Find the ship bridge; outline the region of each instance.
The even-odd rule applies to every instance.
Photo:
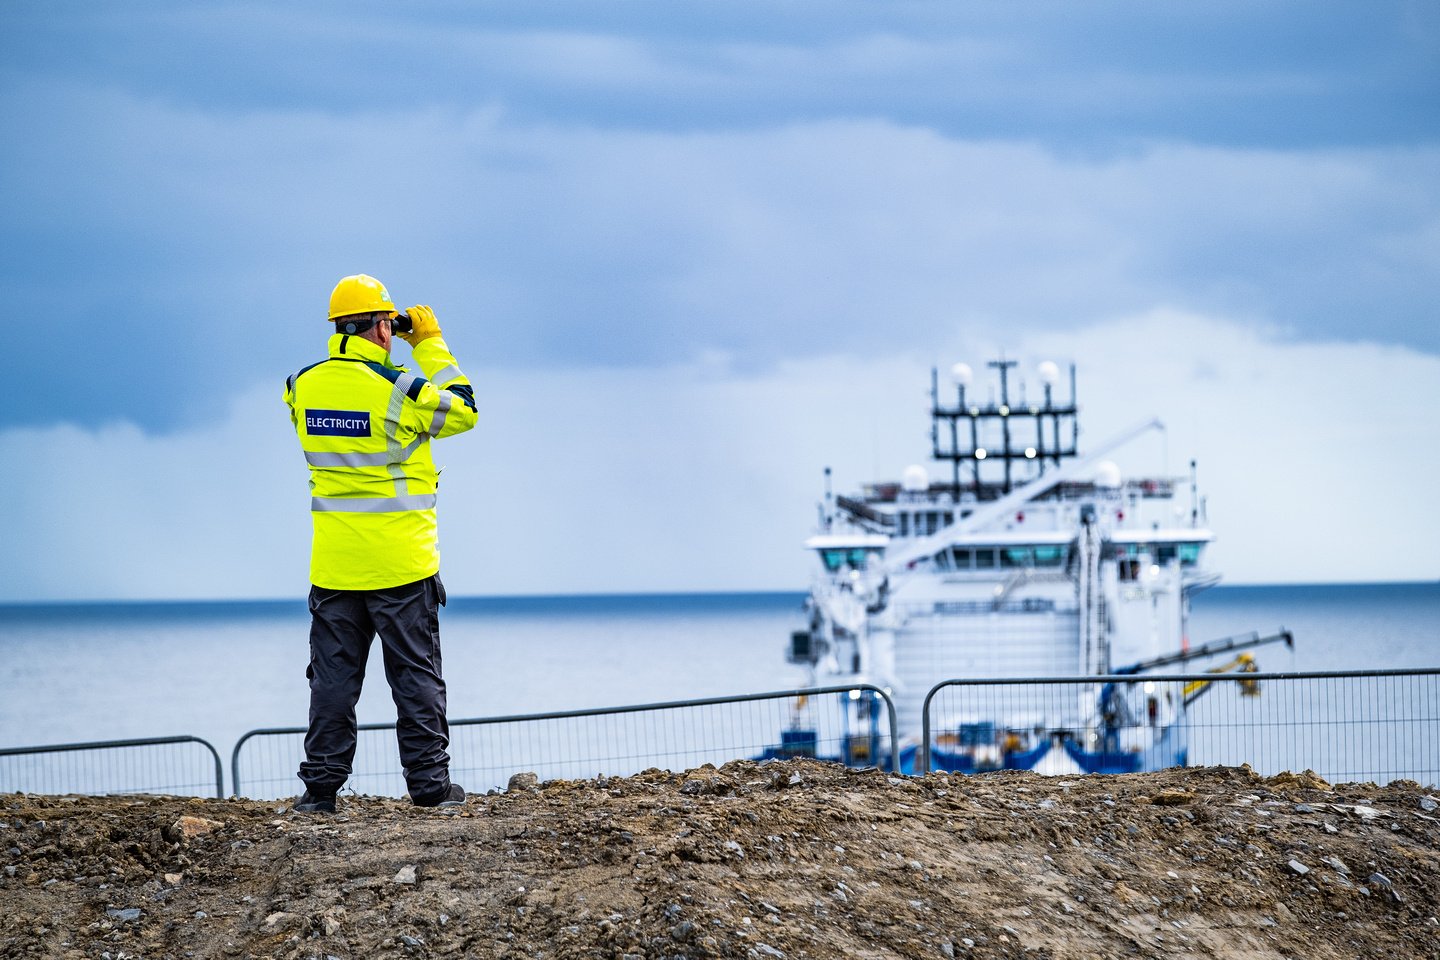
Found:
[[[877,565],[890,541],[887,536],[863,533],[845,534],[824,534],[811,537],[804,542],[805,548],[815,551],[827,573],[839,573],[847,568],[862,572]]]

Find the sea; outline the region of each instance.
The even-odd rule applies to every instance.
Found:
[[[0,605],[0,747],[178,735],[201,736],[226,756],[238,737],[255,728],[305,726],[307,710],[308,613],[302,596],[287,601],[153,602]],[[801,592],[497,598],[451,598],[440,623],[451,719],[565,710],[789,689],[805,684],[804,672],[784,660],[790,632],[804,626]],[[1276,644],[1255,651],[1262,671],[1310,671],[1440,666],[1440,583],[1285,586],[1219,586],[1195,596],[1189,628],[1192,645],[1236,634],[1290,629],[1296,639],[1292,650]],[[371,675],[357,710],[361,722],[394,722],[377,641],[370,660]]]

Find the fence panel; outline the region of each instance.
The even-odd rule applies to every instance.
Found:
[[[845,686],[540,714],[451,720],[451,778],[473,792],[504,788],[513,773],[532,770],[543,780],[631,774],[652,767],[680,770],[739,759],[800,755],[895,768],[894,706],[878,688]],[[247,732],[232,753],[232,775],[236,792],[259,800],[293,795],[301,789],[296,772],[303,757],[304,728],[276,728]],[[392,724],[361,724],[350,788],[365,795],[404,796],[406,792]]]
[[[184,796],[224,796],[223,765],[214,747],[203,739],[186,736],[0,748],[0,792],[25,792],[51,794],[164,794]]]
[[[1183,765],[1249,765],[1263,775],[1310,769],[1331,782],[1388,781],[1404,778],[1431,785],[1440,779],[1440,669],[1378,671],[1123,676],[946,681],[932,689],[926,699],[917,769],[1030,768],[1052,773],[1113,772]]]

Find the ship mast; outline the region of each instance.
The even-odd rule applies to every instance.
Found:
[[[1010,493],[1014,487],[1014,464],[1016,460],[1035,461],[1042,476],[1048,465],[1056,467],[1077,455],[1078,427],[1074,364],[1070,364],[1070,397],[1057,405],[1053,390],[1060,371],[1053,363],[1041,364],[1040,376],[1044,387],[1044,404],[1024,404],[1011,405],[1009,372],[1019,362],[1002,358],[986,364],[999,372],[1000,390],[999,401],[985,405],[967,404],[966,393],[973,375],[966,364],[956,364],[950,374],[957,391],[953,407],[941,404],[938,371],[932,367],[931,414],[932,459],[951,463],[950,495],[957,504],[967,487],[976,500],[989,500]],[[1003,463],[1003,477],[994,483],[984,481],[981,464],[986,461]],[[967,486],[961,483],[962,464],[969,464],[972,481]],[[999,446],[981,444],[981,436],[998,436]],[[968,444],[962,444],[963,433],[968,433]],[[1033,435],[1033,443],[1019,439]],[[968,430],[961,430],[961,421],[967,422]],[[948,447],[940,442],[948,435]],[[1061,437],[1068,432],[1068,443]]]

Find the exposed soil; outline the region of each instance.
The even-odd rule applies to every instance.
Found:
[[[0,796],[0,957],[124,958],[625,957],[1210,957],[1379,958],[1440,957],[1440,812],[1430,794],[1413,783],[1332,788],[1311,774],[1263,779],[1241,768],[1065,780],[1018,773],[902,779],[802,760],[538,785],[522,775],[507,793],[476,798],[456,811],[417,810],[400,800],[342,797],[338,816],[292,814],[284,803],[145,797]]]

